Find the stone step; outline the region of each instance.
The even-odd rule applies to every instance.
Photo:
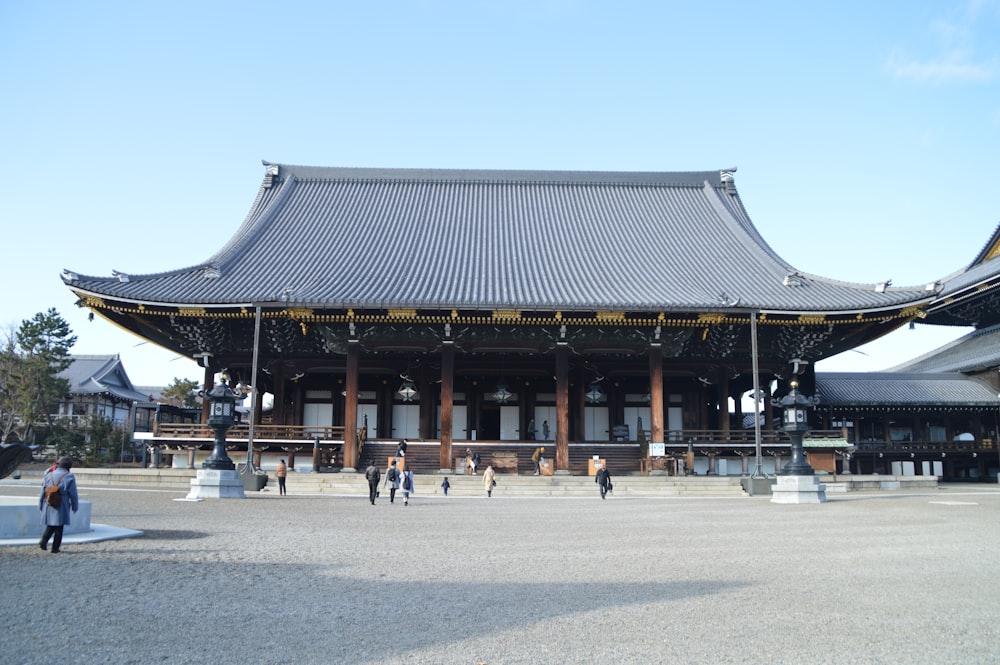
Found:
[[[740,496],[742,492],[738,477],[700,477],[676,478],[661,476],[620,476],[613,479],[615,496]],[[493,492],[499,496],[590,496],[599,492],[592,476],[565,476],[543,477],[501,474],[496,477],[497,485]],[[290,474],[287,482],[291,493],[367,494],[367,483],[362,474]],[[481,476],[449,476],[450,487],[449,496],[479,496],[485,492]],[[440,486],[444,476],[435,474],[414,475],[416,495],[444,495]]]
[[[620,475],[613,477],[615,497],[737,497],[743,495],[739,476],[709,476]],[[83,489],[90,487],[111,487],[166,490],[188,492],[196,473],[194,469],[73,468],[78,484]],[[494,496],[528,497],[535,496],[574,497],[596,496],[599,492],[593,477],[580,475],[539,476],[503,473],[498,476]],[[301,473],[293,471],[288,476],[288,489],[291,494],[322,494],[367,496],[368,488],[363,473]],[[839,476],[835,484],[832,477],[821,479],[833,492],[882,491],[889,489],[924,489],[937,486],[937,477]],[[483,477],[447,474],[451,487],[449,496],[484,496]],[[417,496],[442,496],[441,483],[445,474],[414,474]],[[21,480],[4,479],[3,483],[40,485],[44,468],[24,470]],[[265,492],[277,492],[277,481],[271,473]]]

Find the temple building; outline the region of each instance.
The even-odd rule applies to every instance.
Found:
[[[851,446],[842,466],[849,469],[847,458],[854,457],[853,470],[862,473],[937,475],[953,480],[979,480],[997,476],[1000,433],[1000,292],[997,275],[1000,253],[1000,231],[999,227],[968,267],[941,281],[941,292],[923,311],[925,324],[973,327],[973,331],[942,347],[885,372],[817,374],[817,388],[822,397],[818,412],[825,425],[845,428]]]
[[[816,391],[815,362],[863,344],[916,320],[965,323],[975,310],[996,312],[997,238],[973,266],[955,275],[908,287],[848,283],[806,273],[777,255],[756,230],[735,187],[734,170],[663,173],[374,169],[307,167],[264,162],[265,175],[248,214],[228,243],[202,263],[158,274],[113,273],[106,278],[63,272],[64,283],[97,315],[204,366],[207,388],[223,369],[236,387],[252,388],[251,422],[232,436],[265,451],[326,450],[322,459],[346,470],[358,467],[368,447],[405,438],[419,445],[425,470],[454,469],[454,459],[472,445],[498,452],[550,441],[556,472],[580,472],[593,454],[617,455],[623,465],[650,463],[650,448],[686,469],[719,474],[721,460],[745,466],[756,435],[743,427],[742,396],[751,391],[759,400],[764,444],[776,467],[788,444],[775,429],[770,398],[782,394],[793,376],[807,395]],[[838,418],[816,412],[814,438],[845,449],[852,444]],[[163,433],[163,445],[192,449],[208,444],[189,431],[182,438]],[[263,393],[273,394],[273,408],[262,409]]]
[[[137,389],[128,377],[119,355],[71,355],[72,362],[67,368],[59,373],[59,378],[65,379],[69,385],[68,391],[56,408],[53,417],[68,420],[73,423],[87,423],[91,418],[104,417],[118,427],[128,427],[133,420],[136,404],[150,399],[149,395]]]

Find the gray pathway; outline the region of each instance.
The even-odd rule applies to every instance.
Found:
[[[845,495],[822,505],[775,505],[760,497],[713,499],[597,499],[415,498],[408,507],[381,499],[373,508],[364,498],[255,495],[244,500],[177,502],[183,494],[157,491],[81,490],[94,505],[94,521],[144,531],[144,537],[68,546],[57,556],[32,547],[0,547],[0,623],[5,626],[0,663],[347,663],[515,664],[522,663],[997,663],[1000,616],[1000,490],[972,485],[949,487],[920,495]],[[0,495],[34,494],[38,489],[0,485]]]

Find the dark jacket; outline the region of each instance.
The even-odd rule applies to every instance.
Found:
[[[598,471],[596,475],[595,482],[601,486],[607,488],[611,483],[611,477],[610,472],[603,468]]]
[[[369,484],[376,484],[380,481],[381,475],[379,469],[373,464],[367,467],[365,474],[366,479],[368,480]]]

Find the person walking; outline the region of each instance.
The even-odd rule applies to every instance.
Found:
[[[612,491],[613,487],[611,480],[611,474],[604,466],[598,470],[594,481],[599,484],[601,500],[605,499],[608,492]]]
[[[538,447],[534,452],[531,458],[534,466],[534,475],[536,476],[540,475],[540,462],[545,449],[544,447]]]
[[[371,505],[375,505],[375,500],[378,495],[378,485],[381,478],[381,475],[378,467],[372,461],[365,470],[365,475],[369,488],[369,497]]]
[[[405,457],[405,453],[407,448],[407,443],[406,439],[402,439],[398,444],[394,456],[394,460],[398,461],[400,458]]]
[[[64,455],[58,461],[54,469],[50,469],[44,476],[39,501],[39,509],[41,513],[41,524],[45,527],[39,544],[40,549],[47,550],[49,539],[52,539],[51,554],[59,553],[61,549],[64,527],[71,524],[71,513],[77,513],[79,501],[75,476],[71,473],[72,461],[70,457]],[[46,500],[46,488],[52,486],[58,487],[59,503],[57,507],[49,504]]]
[[[495,479],[495,472],[492,465],[488,465],[483,475],[484,487],[486,490],[488,497],[491,497],[494,488],[496,484]]]
[[[476,471],[481,459],[478,451],[472,451],[471,448],[467,448],[467,462],[470,469],[472,475],[476,475]]]
[[[408,500],[410,497],[411,493],[415,493],[415,489],[413,472],[407,469],[402,472],[402,482],[401,480],[404,500],[404,506],[408,504]]]
[[[287,466],[284,459],[281,459],[278,464],[275,473],[278,480],[279,490],[279,495],[282,496],[286,495],[286,488]]]
[[[400,473],[396,466],[396,461],[393,460],[387,470],[383,487],[388,486],[390,493],[390,503],[394,503],[395,494],[400,485]]]
[[[542,425],[543,439],[547,441],[549,438],[550,431],[548,421],[544,420]]]
[[[441,487],[443,491],[444,496],[447,496],[450,487],[450,483],[448,477],[445,477],[442,483],[441,482]]]

